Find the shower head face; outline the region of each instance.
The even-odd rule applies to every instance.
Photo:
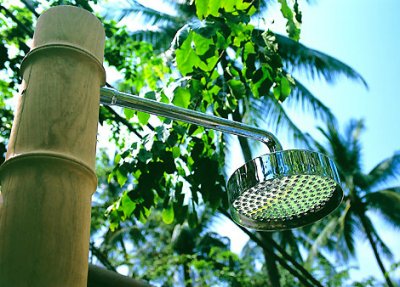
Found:
[[[243,226],[257,230],[272,231],[284,230],[303,226],[315,222],[332,212],[340,203],[343,197],[343,192],[341,188],[338,174],[334,163],[327,157],[320,153],[303,150],[285,150],[264,155],[248,162],[234,172],[228,182],[228,195],[231,214],[235,222]]]

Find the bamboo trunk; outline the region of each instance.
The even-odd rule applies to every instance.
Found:
[[[94,171],[96,139],[99,105],[99,87],[104,83],[105,75],[102,65],[105,35],[101,23],[91,14],[84,10],[69,6],[58,6],[47,11],[38,20],[31,51],[24,60],[21,66],[23,81],[5,162],[0,171],[3,201],[0,220],[0,286],[31,287],[84,287],[87,283],[91,196],[96,189],[97,181]]]

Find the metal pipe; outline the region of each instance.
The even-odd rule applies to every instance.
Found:
[[[149,99],[140,97],[126,93],[121,92],[111,88],[106,87],[102,87],[100,91],[100,100],[102,104],[109,105],[114,105],[149,113],[152,114],[201,126],[223,132],[233,134],[239,136],[256,140],[266,144],[270,152],[274,152],[283,149],[277,138],[271,133],[255,127],[207,114],[184,108],[159,102]]]

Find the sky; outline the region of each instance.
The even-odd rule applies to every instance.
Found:
[[[400,105],[400,95],[396,86],[400,81],[400,74],[398,70],[400,66],[400,18],[398,14],[400,7],[400,1],[396,0],[368,1],[354,0],[350,1],[340,0],[320,0],[317,4],[303,7],[303,20],[301,42],[311,47],[324,52],[348,64],[361,74],[370,88],[366,89],[361,85],[342,78],[333,87],[320,82],[314,83],[308,86],[325,103],[329,106],[342,124],[353,118],[365,120],[366,130],[363,137],[364,152],[365,158],[364,166],[368,171],[380,161],[400,149],[400,135],[398,131],[400,116],[398,109]]]
[[[399,131],[400,119],[400,94],[397,87],[400,82],[400,56],[400,18],[398,14],[400,10],[400,1],[396,0],[367,1],[357,0],[319,0],[310,5],[300,2],[303,18],[301,29],[301,43],[341,60],[361,74],[368,84],[368,89],[360,83],[349,80],[344,77],[339,77],[334,85],[327,84],[322,80],[302,80],[303,84],[326,105],[331,109],[343,129],[350,119],[364,119],[366,128],[361,138],[363,146],[363,166],[366,173],[382,160],[392,155],[396,151],[400,151],[400,135]],[[357,240],[357,260],[352,263],[355,268],[351,270],[351,279],[358,280],[371,276],[383,279],[367,240]],[[384,240],[395,254],[394,262],[400,262],[400,245],[397,238],[400,233],[375,216],[372,221],[379,226],[380,234]],[[269,24],[274,19],[271,29],[277,32],[284,33],[285,29],[283,20],[279,18],[279,6],[275,5],[271,8],[266,20]],[[319,136],[315,129],[316,122],[302,114],[293,114],[295,121],[303,129],[309,131],[315,138]],[[240,250],[247,237],[239,233],[232,234],[229,230],[234,230],[234,226],[227,226],[219,231],[232,237],[232,248],[236,251]],[[294,148],[293,143],[283,141],[284,148]],[[387,269],[391,263],[384,261]],[[396,272],[396,277],[400,278],[400,272]]]

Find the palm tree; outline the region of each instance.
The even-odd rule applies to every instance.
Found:
[[[326,130],[320,129],[328,143],[326,148],[319,144],[316,144],[320,151],[331,156],[337,164],[339,174],[343,184],[345,196],[342,206],[330,217],[321,223],[323,228],[321,226],[310,256],[316,253],[319,246],[329,243],[331,247],[335,247],[329,239],[332,235],[337,245],[341,246],[335,250],[343,250],[344,246],[350,254],[354,255],[354,247],[357,231],[364,233],[372,249],[377,262],[388,286],[394,286],[384,266],[381,256],[382,252],[390,256],[390,251],[380,237],[370,218],[371,213],[377,213],[386,221],[396,227],[400,227],[400,186],[397,180],[400,175],[400,156],[399,152],[377,164],[369,173],[363,173],[361,164],[362,160],[361,150],[360,135],[364,127],[362,120],[352,120],[343,135],[339,134],[338,129],[333,125],[329,125]]]

